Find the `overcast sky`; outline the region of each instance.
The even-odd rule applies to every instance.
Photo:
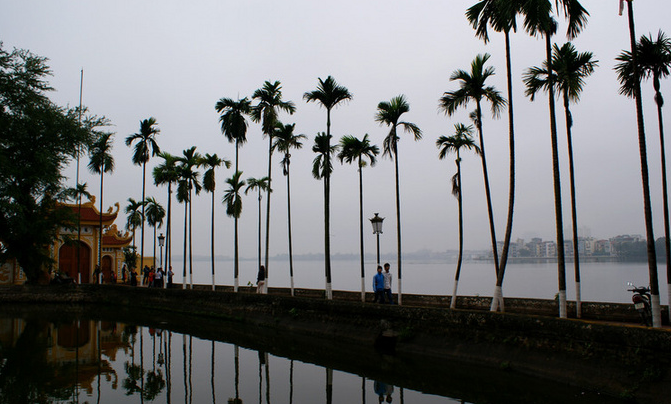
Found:
[[[377,104],[404,93],[412,108],[402,119],[416,123],[423,130],[423,139],[417,142],[403,132],[399,146],[399,157],[404,251],[457,249],[457,201],[451,194],[450,178],[455,172],[454,156],[439,161],[435,141],[439,135],[452,135],[454,123],[466,122],[474,104],[448,118],[437,109],[440,95],[458,87],[448,79],[455,69],[467,69],[477,53],[489,53],[496,72],[490,83],[506,94],[503,36],[493,32],[487,46],[476,38],[463,13],[475,0],[424,0],[416,2],[380,0],[321,2],[312,0],[180,1],[106,1],[0,0],[0,37],[6,49],[23,48],[50,59],[54,102],[75,107],[79,101],[80,69],[84,70],[83,102],[94,114],[106,116],[113,123],[116,171],[105,179],[105,206],[141,198],[141,168],[131,164],[131,149],[123,144],[125,137],[139,130],[139,121],[154,116],[161,131],[157,140],[163,150],[177,155],[194,144],[199,152],[234,158],[234,147],[222,135],[214,105],[220,97],[248,97],[267,80],[282,82],[284,99],[296,103],[296,114],[279,116],[284,123],[296,123],[296,132],[309,136],[301,150],[292,153],[292,199],[295,254],[323,252],[323,184],[311,177],[313,136],[325,130],[326,112],[314,103],[306,104],[301,95],[316,88],[317,78],[331,75],[354,95],[352,100],[332,112],[332,133],[336,140],[347,134],[362,137],[366,132],[379,147],[389,130],[373,121]],[[630,46],[626,16],[618,17],[618,0],[583,0],[591,16],[584,32],[574,42],[579,51],[592,51],[600,66],[588,80],[580,102],[572,110],[579,224],[584,234],[604,239],[620,234],[644,234],[640,164],[633,102],[619,95],[614,67],[616,54]],[[517,156],[517,186],[513,238],[556,238],[547,98],[542,96],[532,103],[523,94],[522,73],[530,66],[542,64],[545,42],[520,32],[512,36]],[[336,164],[332,180],[332,252],[358,253],[358,179],[355,166]],[[498,240],[503,239],[508,196],[508,154],[507,113],[495,121],[488,112],[483,121]],[[480,161],[472,153],[463,152],[465,249],[489,249],[488,224]],[[385,217],[382,252],[395,251],[394,165],[385,157],[374,167],[364,168],[364,208],[367,219],[376,212]],[[663,236],[657,123],[650,83],[643,84],[655,237]],[[272,254],[286,253],[286,184],[276,155],[274,159],[270,249]],[[249,123],[248,142],[239,152],[243,178],[267,175],[267,143],[258,124]],[[635,1],[637,35],[666,31],[670,33],[671,2]],[[231,170],[220,169],[216,194],[217,254],[233,256],[233,222],[220,202]],[[209,254],[210,194],[203,194],[194,200],[194,254]],[[245,197],[240,229],[242,256],[256,256],[257,199],[251,195]],[[570,229],[568,174],[563,110],[557,105],[565,229]],[[174,242],[182,244],[183,207],[174,203]],[[91,192],[98,195],[99,179],[83,169],[80,174]],[[148,185],[147,194],[166,204],[168,190]],[[367,251],[374,252],[374,238],[368,220],[365,228]],[[562,20],[556,42],[566,42]],[[126,220],[122,213],[116,223],[122,228]],[[74,186],[73,167],[66,172]],[[152,168],[161,159],[153,158],[148,165]],[[668,91],[668,81],[662,82],[662,92]]]

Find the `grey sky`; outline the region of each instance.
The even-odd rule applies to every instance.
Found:
[[[267,80],[282,82],[284,99],[297,103],[296,115],[280,115],[284,123],[296,123],[296,132],[309,136],[302,149],[292,154],[292,200],[295,254],[323,252],[323,184],[310,176],[314,134],[325,130],[326,111],[301,99],[304,92],[314,90],[318,79],[331,75],[353,93],[353,100],[332,112],[332,130],[335,140],[348,133],[360,137],[367,133],[380,147],[387,130],[373,121],[377,103],[405,93],[412,109],[403,118],[420,126],[425,136],[419,143],[402,133],[399,154],[404,251],[427,249],[438,251],[457,248],[457,203],[450,193],[450,178],[455,171],[454,157],[440,162],[435,144],[437,136],[453,134],[453,123],[466,122],[474,104],[449,119],[437,110],[441,93],[458,88],[448,78],[455,69],[467,69],[477,53],[489,53],[497,74],[490,83],[506,94],[503,37],[493,32],[488,46],[476,39],[463,14],[475,0],[425,0],[417,2],[344,0],[337,2],[248,0],[244,1],[26,1],[0,0],[0,38],[6,48],[24,48],[51,59],[53,98],[60,105],[78,105],[80,69],[84,69],[83,101],[93,113],[106,116],[114,124],[116,171],[105,179],[105,204],[141,198],[141,168],[130,164],[131,149],[122,144],[126,136],[139,130],[139,121],[154,115],[162,132],[157,138],[162,149],[176,155],[195,144],[199,152],[234,158],[234,148],[221,134],[214,103],[221,97],[248,97]],[[633,102],[618,95],[616,77],[612,69],[617,53],[629,47],[627,19],[617,15],[618,1],[583,0],[591,15],[587,28],[574,43],[579,51],[592,51],[600,65],[588,82],[580,103],[573,107],[575,156],[579,221],[595,238],[627,233],[644,233],[640,168]],[[542,96],[532,103],[524,97],[521,76],[526,67],[542,64],[545,43],[522,32],[512,36],[517,139],[517,190],[513,238],[555,238],[547,98]],[[332,252],[351,253],[358,252],[358,192],[356,167],[336,163],[332,184]],[[503,239],[508,187],[507,115],[495,121],[487,114],[484,124],[498,238]],[[366,218],[377,212],[386,217],[382,251],[395,249],[394,163],[385,157],[374,167],[364,168]],[[463,153],[466,249],[486,249],[490,245],[480,163],[475,155]],[[659,155],[656,116],[649,82],[643,86],[656,237],[662,236]],[[271,254],[286,253],[286,184],[276,156],[273,171]],[[245,178],[265,176],[267,169],[267,140],[262,139],[259,125],[250,123],[248,142],[240,151],[240,166]],[[663,30],[670,34],[671,2],[635,1],[637,36]],[[220,203],[231,169],[217,172],[217,254],[232,255],[233,223]],[[210,194],[203,194],[194,201],[194,254],[209,253]],[[245,197],[240,229],[243,256],[256,256],[257,198]],[[565,226],[569,226],[569,191],[563,109],[558,112]],[[182,205],[174,204],[174,241],[181,246]],[[149,185],[146,193],[165,204],[167,190]],[[82,169],[82,178],[97,195],[99,178]],[[365,224],[367,249],[373,253],[374,239],[367,220]],[[562,20],[556,42],[565,43]],[[74,168],[67,171],[74,185]],[[668,81],[662,82],[662,91],[668,91]]]

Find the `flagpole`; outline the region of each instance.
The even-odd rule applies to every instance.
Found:
[[[81,195],[79,187],[79,167],[81,150],[81,146],[78,142],[77,151],[76,178],[77,199],[78,203],[78,215],[77,219],[78,227],[77,260],[77,264],[78,284],[81,284],[80,246],[81,244]],[[81,126],[82,104],[83,75],[83,67],[80,72],[80,84],[79,101],[78,120],[79,126]]]

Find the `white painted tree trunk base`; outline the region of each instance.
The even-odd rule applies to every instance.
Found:
[[[567,318],[567,308],[566,291],[564,290],[560,290],[558,294],[559,296],[559,314],[560,318]]]
[[[292,298],[295,294],[294,279],[294,278],[292,275],[290,279],[291,293]]]
[[[237,293],[239,289],[239,280],[240,279],[236,278],[234,280],[234,292],[236,292]]]
[[[331,283],[327,282],[326,283],[325,288],[326,298],[327,300],[331,300],[333,299],[332,294],[332,287]]]
[[[450,309],[455,309],[456,307],[456,303],[458,284],[458,280],[455,280],[450,305]]]
[[[582,315],[582,306],[581,293],[581,289],[580,282],[575,282],[576,288],[576,317],[581,319]]]
[[[361,280],[361,299],[362,303],[365,303],[365,277],[362,277]]]
[[[502,287],[498,286],[495,286],[495,288],[492,299],[492,303],[490,309],[490,311],[495,312],[500,310],[503,311],[503,308],[501,302],[503,301],[502,294]]]
[[[184,291],[186,288],[186,277],[184,277],[183,280],[182,284]]]
[[[216,275],[212,274],[212,291],[216,290],[215,289],[215,276]]]
[[[398,280],[398,294],[397,303],[398,305],[402,305],[402,281],[400,277]]]
[[[661,315],[660,296],[658,295],[652,295],[651,297],[652,309],[653,327],[657,328],[661,328],[662,326]]]

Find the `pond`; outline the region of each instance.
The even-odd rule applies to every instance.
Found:
[[[288,339],[237,323],[191,318],[138,308],[136,312],[124,313],[107,308],[59,307],[5,307],[0,310],[0,403],[229,403],[233,404],[252,403],[406,403],[419,404],[444,403],[621,403],[617,399],[546,380],[534,380],[507,370],[504,366],[494,369],[428,358],[407,358],[377,351],[371,347],[354,347],[305,339]]]

